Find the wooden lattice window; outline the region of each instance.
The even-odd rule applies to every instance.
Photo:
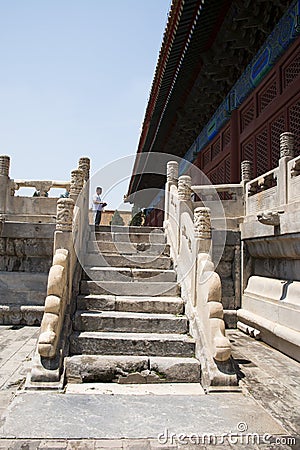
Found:
[[[277,95],[277,85],[276,80],[274,80],[270,83],[269,83],[267,87],[259,94],[258,98],[259,112],[262,112],[266,107],[270,105]]]
[[[251,140],[245,143],[243,143],[242,148],[242,161],[247,160],[252,162],[253,164],[255,154],[254,153],[254,143],[252,138]]]
[[[242,133],[253,120],[255,116],[255,112],[254,103],[252,102],[251,104],[247,106],[244,110],[241,111],[241,131]]]
[[[212,171],[214,172],[211,172],[208,176],[211,181],[212,184],[216,184],[218,183],[217,179],[218,181],[217,171]]]
[[[231,131],[230,126],[224,131],[223,136],[223,149],[228,145],[231,143]]]
[[[230,158],[227,158],[225,161],[225,176],[224,183],[226,184],[231,182],[231,163]]]
[[[285,118],[283,114],[282,114],[272,122],[271,123],[270,129],[271,143],[271,167],[273,168],[278,166],[278,162],[280,157],[280,134],[284,132],[286,129]]]
[[[288,65],[284,68],[283,73],[283,84],[284,88],[288,87],[291,84],[299,77],[300,73],[300,51],[299,51]]]
[[[300,100],[298,100],[294,105],[290,106],[288,110],[289,116],[289,131],[293,132],[295,135],[295,156],[298,156],[300,153]]]
[[[204,167],[207,166],[207,165],[210,161],[211,160],[210,155],[210,148],[206,150],[203,155],[203,165]]]
[[[258,134],[256,136],[256,168],[257,176],[258,176],[264,173],[269,170],[268,144],[268,132],[266,127],[265,129]]]
[[[220,153],[221,149],[221,141],[220,136],[212,146],[212,159],[213,159]]]

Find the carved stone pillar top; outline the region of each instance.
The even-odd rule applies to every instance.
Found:
[[[211,239],[211,226],[210,213],[210,209],[206,207],[197,207],[194,211],[194,230],[195,236],[196,238],[207,239]]]
[[[241,180],[247,182],[251,180],[252,176],[252,165],[251,161],[246,160],[241,163]]]
[[[293,157],[294,155],[294,134],[290,132],[285,132],[280,135],[280,158],[287,157],[285,156]]]
[[[6,155],[0,155],[0,175],[9,177],[10,160],[10,157]]]
[[[169,161],[167,164],[167,181],[171,183],[177,184],[178,180],[178,163],[175,161]]]
[[[82,169],[76,169],[71,172],[70,195],[79,195],[83,187],[84,181],[84,173]]]
[[[84,173],[84,180],[87,181],[89,180],[90,176],[90,159],[87,157],[81,157],[79,160],[78,168],[82,170]]]
[[[187,175],[182,175],[184,176],[180,176],[178,180],[178,199],[181,200],[187,201],[191,200],[191,177]]]
[[[67,231],[72,232],[73,212],[75,203],[73,199],[69,198],[62,198],[57,201],[57,209],[56,226],[56,230],[63,231]]]

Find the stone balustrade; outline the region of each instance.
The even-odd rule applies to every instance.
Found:
[[[88,214],[89,202],[89,160],[85,158],[80,160],[81,167],[85,166],[85,171],[81,168],[71,171],[70,198],[61,198],[57,200],[56,223],[56,230],[54,236],[54,253],[53,262],[49,273],[44,315],[43,315],[37,349],[29,383],[33,386],[37,383],[42,383],[46,386],[50,383],[55,383],[59,387],[62,382],[63,357],[71,321],[70,309],[75,297],[74,290],[80,281],[80,253],[86,241],[89,230]]]
[[[219,276],[216,272],[211,257],[212,236],[211,231],[211,210],[202,202],[200,206],[191,199],[192,193],[202,194],[202,187],[196,186],[191,186],[191,179],[188,175],[180,176],[177,181],[177,163],[172,161],[167,164],[167,177],[165,203],[165,219],[164,224],[172,258],[177,272],[178,280],[181,286],[181,294],[186,304],[186,312],[190,321],[191,334],[196,339],[196,355],[201,362],[202,372],[202,384],[208,388],[213,384],[236,384],[236,377],[230,362],[231,349],[229,341],[225,336],[225,328],[223,316],[221,281]],[[205,194],[210,195],[209,187],[205,186]],[[217,193],[214,194],[219,198]]]
[[[10,195],[15,195],[15,192],[24,187],[31,187],[35,188],[35,191],[38,192],[41,197],[46,197],[49,191],[54,188],[62,188],[66,190],[66,191],[70,191],[70,182],[64,181],[37,180],[21,180],[15,179],[17,180],[11,180],[10,191]]]

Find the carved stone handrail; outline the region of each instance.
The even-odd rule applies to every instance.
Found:
[[[220,276],[216,273],[210,254],[212,241],[210,214],[210,209],[205,206],[195,207],[195,203],[191,202],[191,191],[196,191],[203,194],[203,186],[191,186],[191,178],[187,175],[179,177],[177,187],[176,174],[176,164],[168,163],[168,174],[166,188],[165,206],[166,210],[164,225],[168,243],[170,247],[170,251],[181,287],[181,293],[186,305],[186,313],[190,322],[190,331],[196,342],[196,357],[201,361],[202,375],[202,383],[207,389],[211,385],[225,385],[236,384],[237,380],[233,370],[227,370],[231,365],[231,348],[229,340],[225,335],[225,326],[223,318],[223,307],[221,301],[222,297]],[[241,185],[231,185],[230,188],[241,194],[243,189]],[[225,191],[229,189],[227,185],[220,185],[219,189]],[[204,191],[209,193],[211,186],[204,186]],[[224,370],[220,367],[227,366]]]
[[[42,197],[45,197],[49,190],[53,188],[63,188],[69,191],[71,182],[63,181],[38,180],[11,180],[11,195],[14,195],[16,190],[17,191],[23,187],[31,187],[35,188],[35,190],[39,192]]]
[[[70,261],[70,256],[68,250],[62,249],[57,249],[53,259],[53,264],[50,270],[48,278],[47,295],[45,302],[45,308],[40,330],[40,333],[38,341],[38,351],[41,356],[51,358],[55,357],[62,327],[65,309],[68,302],[68,272]]]
[[[256,178],[252,180],[246,184],[246,192],[248,197],[250,197],[260,192],[265,191],[275,186],[277,186],[278,172],[278,168],[275,168]]]
[[[215,200],[219,200],[220,196],[217,197],[216,193],[219,194],[223,193],[228,194],[229,200],[237,200],[237,198],[242,196],[243,191],[243,187],[239,184],[221,184],[219,185],[193,185],[191,188],[192,192],[199,196],[205,199],[210,195],[212,201]]]
[[[54,238],[54,255],[48,278],[47,295],[45,301],[45,308],[38,339],[37,352],[35,356],[30,378],[31,383],[56,383],[61,388],[61,377],[63,369],[63,359],[67,345],[68,333],[70,329],[71,317],[71,304],[75,297],[73,289],[78,289],[80,266],[78,253],[86,242],[89,229],[88,225],[89,183],[87,177],[89,173],[77,168],[71,175],[71,183],[70,194],[72,198],[60,198],[57,202],[56,227]],[[87,161],[83,162],[87,165]]]

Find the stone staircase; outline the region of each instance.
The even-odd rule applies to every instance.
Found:
[[[96,234],[91,230],[84,262],[85,271],[81,282],[80,293],[77,299],[77,307],[73,320],[73,333],[70,339],[70,355],[66,360],[66,382],[108,382],[129,383],[200,382],[200,363],[195,357],[195,341],[188,335],[189,324],[184,312],[184,305],[174,271],[163,231],[159,228],[139,227],[115,227],[112,233],[111,228],[102,226]]]

